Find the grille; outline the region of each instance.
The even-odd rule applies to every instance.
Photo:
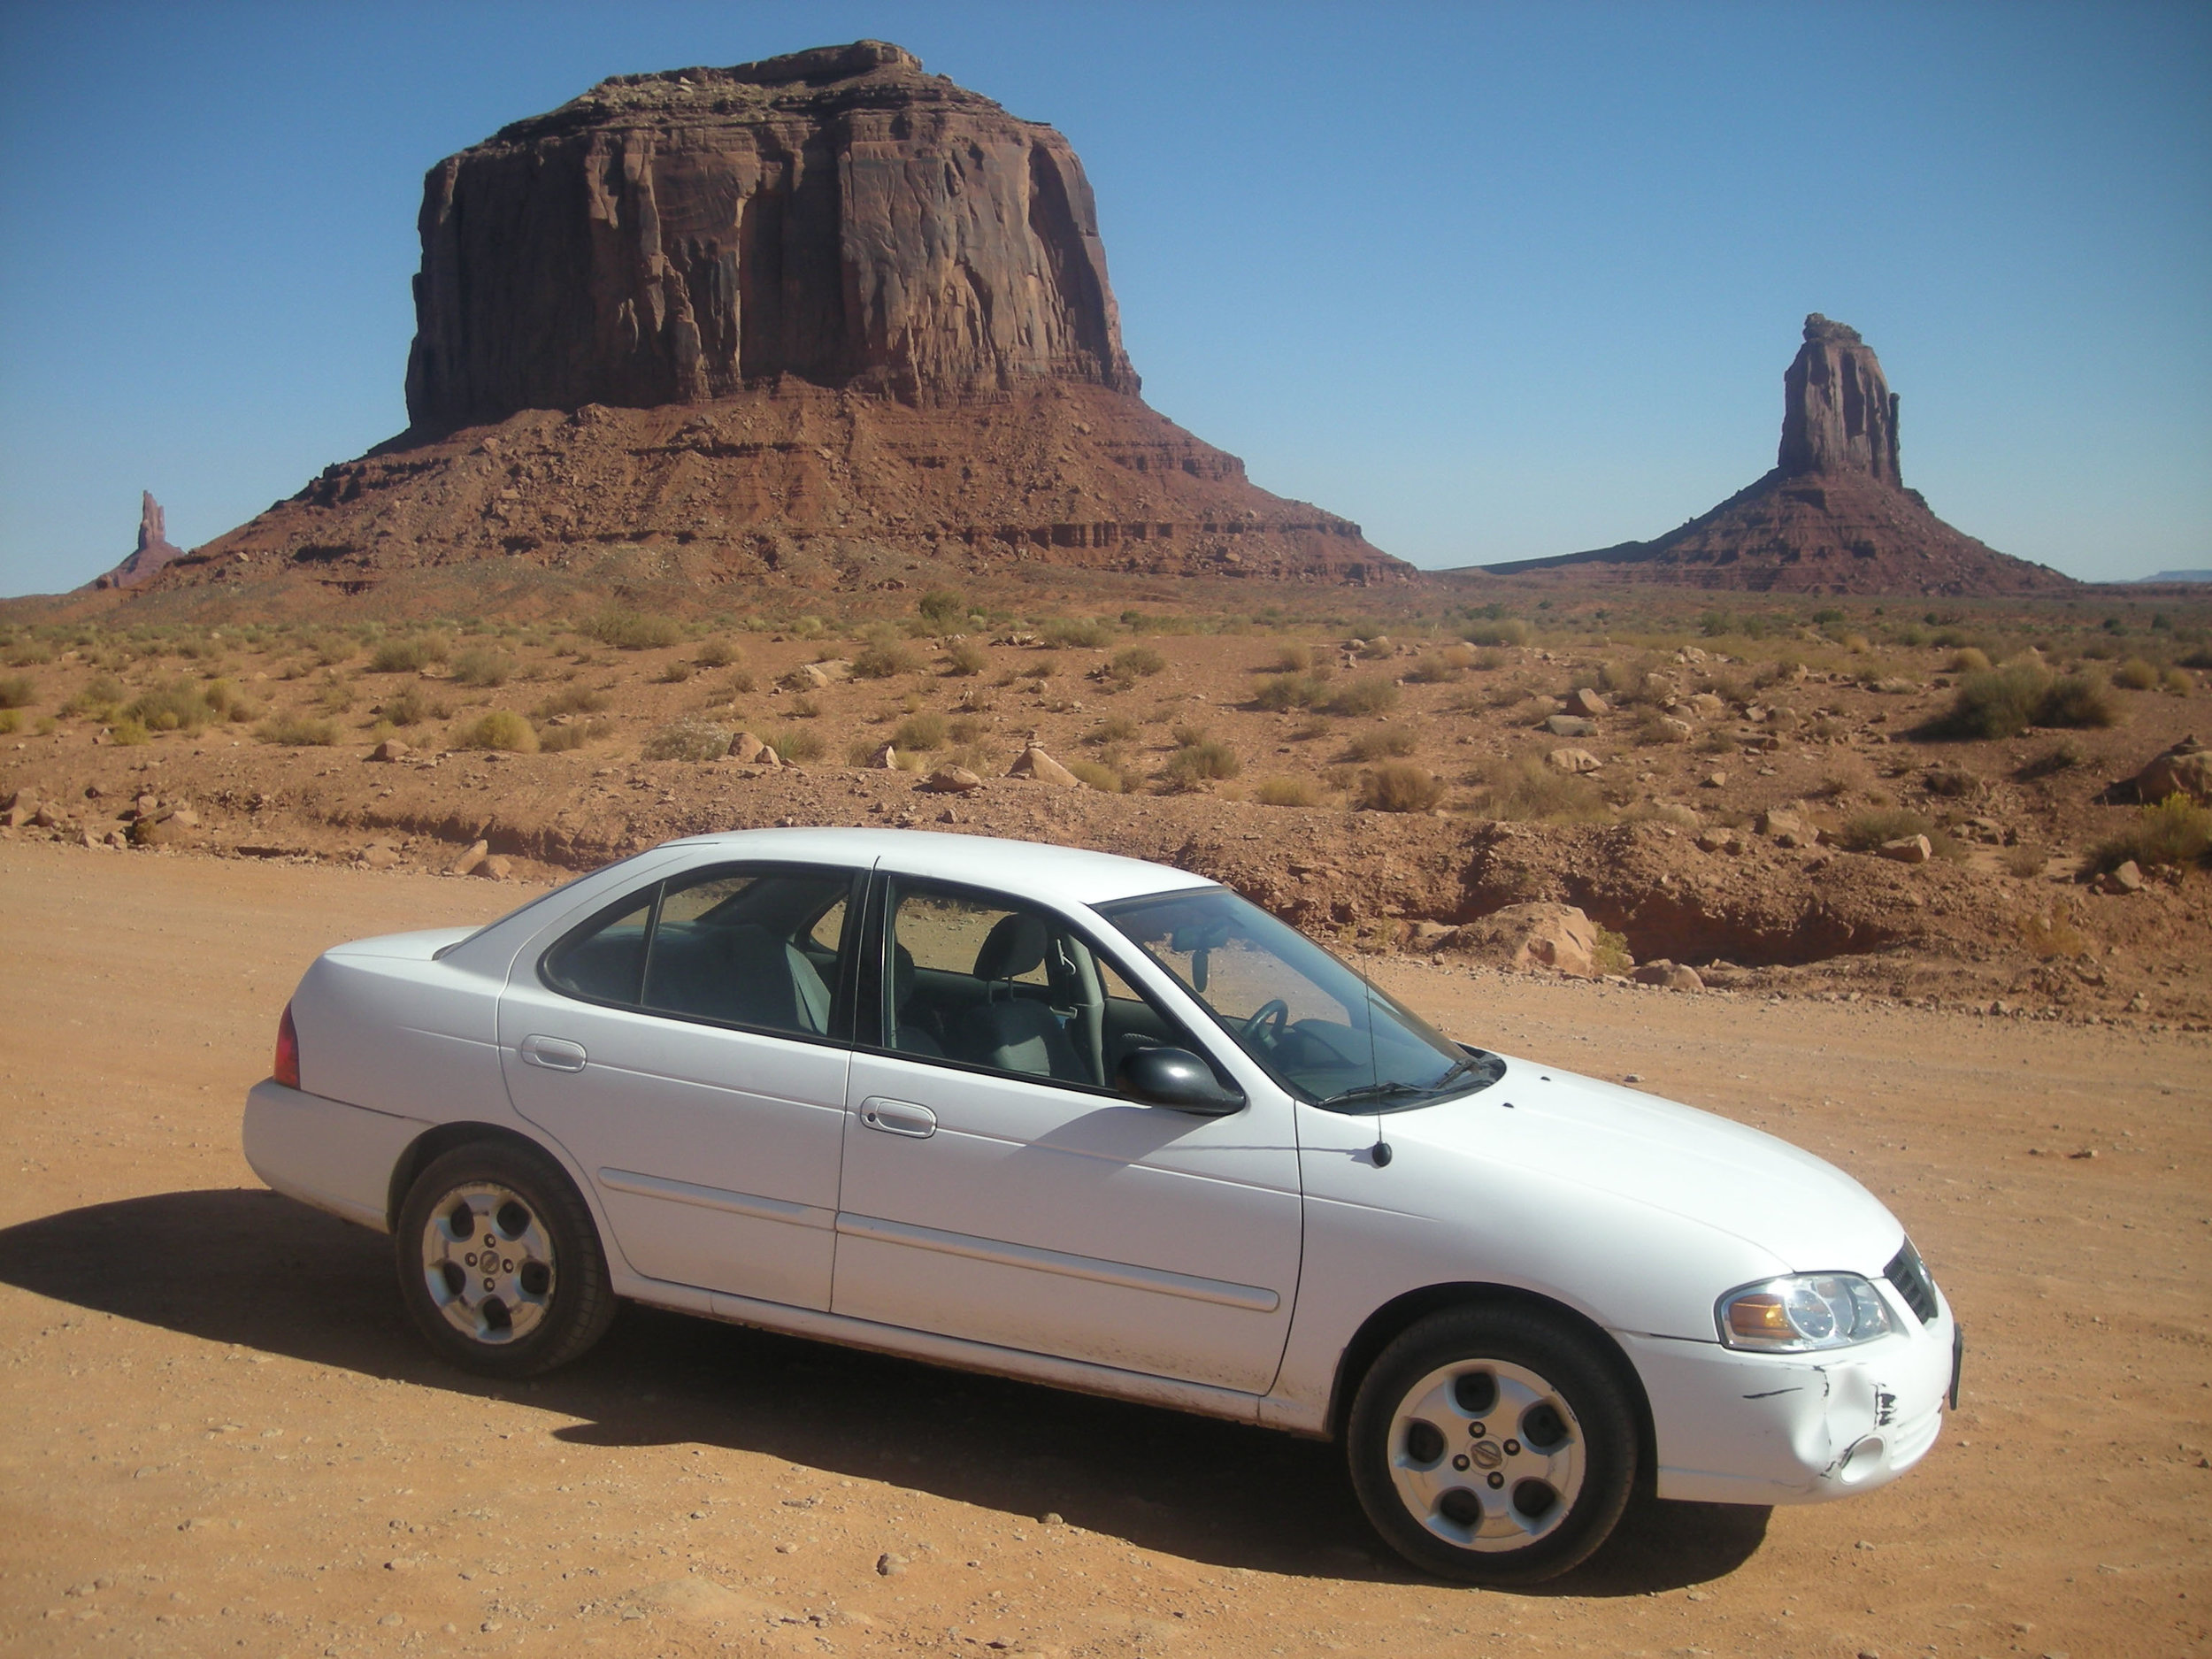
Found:
[[[1885,1269],[1885,1276],[1924,1324],[1932,1322],[1937,1316],[1939,1304],[1933,1282],[1909,1237]]]

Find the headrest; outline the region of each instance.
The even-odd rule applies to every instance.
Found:
[[[1034,970],[1043,962],[1049,937],[1044,919],[1035,914],[1017,912],[1002,918],[992,929],[978,954],[974,969],[975,977],[988,981],[1010,979]]]
[[[916,964],[910,952],[903,944],[894,943],[893,983],[894,1010],[902,1012],[913,995],[916,980]]]

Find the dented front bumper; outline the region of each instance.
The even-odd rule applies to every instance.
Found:
[[[1778,1505],[1827,1501],[1879,1486],[1917,1463],[1937,1440],[1955,1366],[1955,1325],[1947,1304],[1932,1322],[1862,1347],[1806,1356],[1739,1352],[1714,1343],[1621,1334],[1651,1402],[1657,1455],[1657,1495],[1663,1499]]]

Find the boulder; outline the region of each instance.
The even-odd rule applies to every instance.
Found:
[[[1727,713],[1727,704],[1723,698],[1710,692],[1699,692],[1686,699],[1686,706],[1693,712],[1704,718],[1717,718]]]
[[[371,843],[358,854],[358,862],[370,869],[385,870],[396,866],[401,861],[399,853],[387,842],[378,841]]]
[[[1797,811],[1779,807],[1764,810],[1758,816],[1755,824],[1758,833],[1784,848],[1793,849],[1812,846],[1817,839],[1816,831],[1811,824]]]
[[[872,769],[895,770],[898,764],[898,757],[895,746],[887,742],[874,752],[868,764]]]
[[[2138,772],[2132,780],[2137,800],[2154,804],[2178,793],[2198,805],[2212,805],[2212,749],[2192,734],[2154,757]]]
[[[1717,770],[1704,775],[1700,781],[1700,787],[1708,788],[1717,789],[1725,788],[1729,780],[1729,773],[1724,770]]]
[[[1502,960],[1509,968],[1522,972],[1546,970],[1578,978],[1598,978],[1599,930],[1583,910],[1572,905],[1538,902],[1507,906],[1460,928],[1453,943],[1481,949]]]
[[[728,757],[746,764],[775,764],[774,751],[757,736],[749,731],[741,731],[733,737],[726,752]]]
[[[1041,781],[1068,787],[1081,787],[1081,781],[1064,765],[1041,748],[1033,743],[1025,748],[1009,767],[1007,776],[1011,777],[1029,777]]]
[[[1593,688],[1578,687],[1570,694],[1566,700],[1568,712],[1593,718],[1610,712],[1610,705],[1603,696]]]
[[[1666,741],[1688,742],[1694,736],[1695,728],[1687,721],[1671,716],[1661,716],[1656,726]]]
[[[1543,722],[1544,728],[1554,735],[1563,738],[1586,738],[1596,735],[1598,728],[1591,719],[1580,716],[1566,714],[1556,714],[1548,717]]]
[[[511,861],[504,855],[490,855],[476,864],[471,873],[479,878],[498,880],[509,879],[512,873]]]
[[[1933,857],[1932,841],[1924,834],[1916,834],[1883,842],[1878,849],[1878,855],[1884,858],[1907,864],[1924,864]]]
[[[1571,774],[1587,774],[1601,769],[1603,763],[1598,757],[1585,749],[1571,748],[1552,749],[1547,756],[1548,764],[1556,770]]]
[[[1631,977],[1636,983],[1678,991],[1701,992],[1704,987],[1703,979],[1694,968],[1663,958],[1638,965],[1631,971]]]
[[[965,795],[983,787],[983,779],[966,768],[955,765],[941,768],[931,773],[923,787],[932,792]]]
[[[2123,895],[2140,892],[2144,886],[2144,878],[2139,864],[2131,858],[2100,877],[2096,885],[2099,891],[2112,895]]]
[[[1733,830],[1716,827],[1701,831],[1695,839],[1695,843],[1701,850],[1709,853],[1736,854],[1743,850],[1741,837]]]
[[[490,850],[487,841],[480,839],[456,858],[449,867],[449,873],[455,875],[467,875],[472,873],[490,856]]]
[[[403,760],[412,754],[411,747],[399,738],[388,738],[377,744],[367,757],[372,761],[390,763]]]

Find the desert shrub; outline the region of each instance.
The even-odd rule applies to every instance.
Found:
[[[483,687],[495,687],[505,684],[517,668],[516,661],[505,653],[487,648],[478,647],[465,650],[452,659],[452,678],[462,685]]]
[[[2043,848],[2036,844],[2024,841],[2000,853],[2000,864],[2007,873],[2017,879],[2025,879],[2040,874],[2048,857]]]
[[[1460,629],[1461,638],[1471,645],[1486,647],[1521,647],[1528,645],[1534,638],[1534,631],[1530,624],[1520,618],[1506,618],[1471,622]]]
[[[1441,800],[1445,787],[1427,769],[1407,762],[1392,761],[1372,769],[1361,777],[1358,802],[1363,809],[1400,813],[1429,811]]]
[[[256,731],[262,741],[282,746],[329,746],[337,742],[338,732],[334,722],[296,713],[276,717],[263,723]],[[115,741],[125,741],[118,734]]]
[[[1307,646],[1295,642],[1280,645],[1263,666],[1266,672],[1280,673],[1302,673],[1313,665],[1312,653]]]
[[[1256,790],[1256,798],[1261,804],[1281,807],[1310,807],[1319,804],[1323,797],[1321,787],[1313,779],[1293,776],[1273,776],[1262,780]]]
[[[578,631],[597,642],[620,649],[637,650],[665,648],[678,643],[682,636],[681,627],[673,618],[621,608],[610,608],[584,621]]]
[[[217,717],[199,688],[189,681],[179,680],[142,692],[125,710],[127,716],[138,721],[150,732],[196,732]]]
[[[2023,943],[2032,954],[2044,960],[2079,957],[2088,949],[2083,934],[2066,918],[2054,912],[2047,915],[2032,915],[2023,918],[2018,927]]]
[[[2159,668],[2144,658],[2131,657],[2114,670],[2110,677],[2114,686],[2125,689],[2149,690],[2157,687],[2161,675]]]
[[[1601,975],[1624,976],[1635,965],[1624,935],[1601,926],[1594,928],[1595,948],[1592,954],[1593,965]]]
[[[1845,819],[1836,836],[1837,842],[1849,851],[1871,852],[1886,842],[1925,834],[1932,842],[1939,832],[1935,823],[1924,814],[1905,807],[1869,810]]]
[[[826,742],[816,730],[801,727],[782,727],[763,734],[763,740],[785,763],[802,764],[818,760],[826,751]]]
[[[957,593],[945,589],[933,589],[923,594],[916,603],[917,612],[938,632],[945,632],[966,618],[969,612],[968,605]]]
[[[493,710],[462,726],[454,734],[453,741],[456,748],[528,753],[536,752],[541,746],[537,733],[524,717],[511,710]]]
[[[948,649],[946,672],[950,678],[971,678],[980,675],[989,665],[989,656],[985,648],[976,641],[964,639],[954,641]]]
[[[1416,744],[1413,733],[1402,726],[1383,726],[1360,733],[1353,739],[1347,750],[1346,758],[1355,762],[1364,763],[1408,756],[1413,753]]]
[[[22,710],[15,708],[0,709],[0,735],[12,735],[23,728],[24,716]],[[50,717],[43,725],[50,730],[52,723]]]
[[[2025,660],[2010,663],[1996,669],[1967,674],[1957,687],[1951,710],[1927,727],[1926,735],[1969,740],[1996,740],[2016,736],[2033,722],[2042,702],[2053,685],[2049,675],[2038,664]]]
[[[945,717],[933,711],[913,714],[903,720],[895,728],[890,740],[896,749],[926,753],[943,747],[948,736],[948,723]]]
[[[661,726],[649,735],[640,752],[645,759],[706,762],[718,759],[727,754],[733,733],[725,726],[699,719],[683,718]]]
[[[449,649],[441,634],[423,634],[402,639],[388,640],[377,644],[372,655],[368,672],[378,673],[417,672],[433,664],[445,661]]]
[[[120,681],[111,674],[103,673],[95,675],[64,704],[61,712],[66,715],[88,717],[104,721],[111,719],[119,712],[127,691]]]
[[[1194,741],[1183,743],[1171,757],[1164,772],[1168,784],[1175,789],[1193,789],[1208,781],[1226,780],[1239,776],[1242,769],[1240,758],[1227,743],[1197,735]]]
[[[58,653],[57,646],[47,641],[26,637],[11,641],[4,653],[6,665],[17,668],[48,664],[54,662]]]
[[[125,718],[115,720],[108,729],[111,742],[118,746],[131,746],[142,745],[150,741],[150,734],[143,725],[133,718]]]
[[[1262,710],[1277,711],[1313,707],[1328,697],[1329,688],[1327,680],[1317,672],[1307,672],[1276,675],[1263,681],[1257,689],[1254,702]]]
[[[1503,819],[1571,823],[1601,821],[1609,816],[1598,787],[1587,777],[1559,771],[1540,758],[1529,756],[1490,768],[1483,777],[1478,797],[1478,808],[1490,818]]]
[[[703,641],[693,657],[695,666],[703,669],[716,669],[731,667],[740,660],[740,654],[729,641],[718,637]]]
[[[2070,675],[2056,680],[2039,703],[2035,723],[2049,727],[2108,727],[2116,724],[2121,713],[2107,688],[2085,675]]]
[[[1358,717],[1379,715],[1395,708],[1401,700],[1401,690],[1393,681],[1378,677],[1364,677],[1348,681],[1330,693],[1324,706],[1326,711],[1336,715]]]
[[[654,677],[656,682],[663,684],[679,684],[689,681],[695,671],[694,664],[680,658],[671,658]]]
[[[608,701],[605,694],[572,680],[555,691],[539,704],[534,711],[535,718],[547,720],[562,714],[591,713],[604,710]]]
[[[2146,868],[2160,865],[2185,866],[2203,861],[2212,850],[2212,810],[2198,806],[2178,792],[2156,803],[2141,807],[2130,827],[2101,843],[2093,853],[2093,863],[2099,871],[2110,870],[2131,859]]]
[[[2193,683],[2187,673],[2177,668],[2168,668],[2162,673],[2159,688],[2167,695],[2185,697],[2193,694]]]
[[[1127,786],[1125,775],[1115,768],[1093,760],[1079,759],[1066,763],[1069,771],[1089,788],[1114,795],[1125,792]]]
[[[1924,776],[1924,786],[1932,795],[1955,798],[1975,795],[1982,787],[1982,780],[1975,773],[1962,767],[1938,765],[1929,769]]]
[[[1116,676],[1128,680],[1156,675],[1165,670],[1166,663],[1161,653],[1148,646],[1139,646],[1125,649],[1117,654],[1112,660],[1111,668]]]
[[[0,709],[14,710],[31,706],[36,700],[35,683],[27,674],[0,678]]]
[[[1138,736],[1140,728],[1134,720],[1125,716],[1117,714],[1105,717],[1083,740],[1087,743],[1098,747],[1133,741]]]
[[[1992,665],[1989,657],[1978,648],[1969,646],[1958,649],[1948,664],[1949,671],[1955,673],[1987,672]]]
[[[1044,622],[1038,632],[1047,645],[1061,649],[1097,649],[1110,643],[1115,635],[1112,625],[1101,620],[1080,618],[1056,618]]]
[[[787,707],[793,718],[811,719],[819,718],[823,712],[823,706],[816,697],[809,695],[795,697]]]
[[[799,617],[789,626],[788,630],[795,637],[803,640],[818,638],[827,631],[827,626],[824,618],[817,615],[806,614]]]
[[[1461,679],[1472,661],[1473,654],[1462,646],[1441,651],[1432,651],[1423,654],[1407,672],[1406,678],[1415,683],[1426,684],[1448,683]]]
[[[614,722],[604,720],[586,720],[544,727],[538,733],[541,751],[549,753],[570,751],[611,736],[616,729]]]
[[[918,672],[922,664],[911,649],[902,643],[887,637],[879,637],[863,648],[854,657],[851,672],[855,678],[868,680],[885,680]]]

